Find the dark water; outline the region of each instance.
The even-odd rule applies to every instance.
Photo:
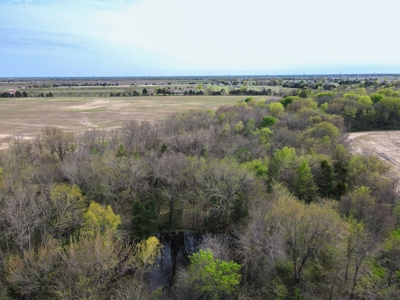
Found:
[[[161,257],[157,261],[155,270],[147,274],[147,277],[152,287],[155,288],[161,287],[166,288],[170,287],[173,283],[179,268],[187,267],[189,263],[189,256],[199,250],[199,246],[202,240],[202,234],[197,232],[181,231],[174,231],[176,232],[162,233],[157,234],[157,237],[163,246]]]

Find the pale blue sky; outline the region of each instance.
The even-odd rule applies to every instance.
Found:
[[[0,0],[0,77],[37,76],[142,76],[177,75],[299,74],[354,73],[400,73],[400,52],[398,13],[400,5],[399,0],[339,0],[335,1],[313,0],[288,0],[284,1],[256,0],[238,1],[234,0],[53,0]]]

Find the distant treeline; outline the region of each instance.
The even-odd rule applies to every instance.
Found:
[[[9,98],[14,97],[18,98],[23,97],[27,97],[29,96],[27,92],[25,91],[20,92],[18,89],[15,93],[13,92],[6,92],[8,91],[0,93],[0,97],[3,98]]]

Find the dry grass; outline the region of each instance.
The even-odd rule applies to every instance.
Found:
[[[0,98],[0,148],[7,147],[11,135],[18,135],[28,139],[34,139],[45,126],[56,126],[66,130],[78,133],[94,127],[105,129],[115,128],[130,120],[147,120],[152,121],[162,118],[171,113],[184,111],[190,109],[214,109],[226,104],[234,104],[246,97],[244,96],[151,96],[147,97],[121,97],[75,98]],[[254,97],[258,100],[263,97]]]

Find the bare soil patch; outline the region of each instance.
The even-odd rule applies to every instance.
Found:
[[[348,133],[343,136],[344,140],[347,144],[347,146],[350,152],[355,153],[369,154],[376,155],[392,164],[396,169],[400,171],[400,131],[371,131],[367,132]]]

